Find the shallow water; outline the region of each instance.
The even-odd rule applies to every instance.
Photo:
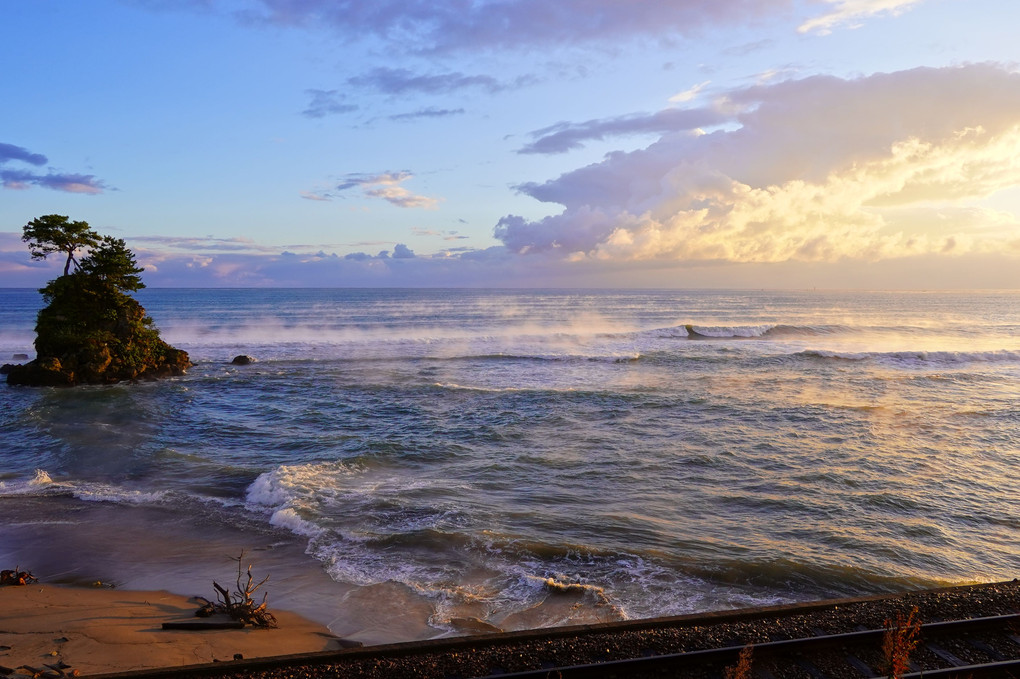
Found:
[[[456,618],[478,618],[508,628],[673,614],[951,583],[1014,578],[1020,563],[1020,492],[1015,481],[1020,450],[1020,295],[1014,293],[848,293],[783,292],[341,290],[142,290],[139,297],[169,342],[189,351],[196,365],[186,376],[156,383],[65,390],[0,388],[0,505],[51,523],[52,535],[68,533],[118,553],[118,530],[131,528],[134,564],[146,553],[196,553],[205,534],[218,549],[253,549],[281,572],[287,599],[339,630],[372,640],[415,638],[454,631]],[[30,352],[37,292],[0,290],[0,357]],[[26,529],[0,527],[0,555],[36,556]],[[86,568],[118,570],[80,546]],[[119,566],[121,582],[136,583],[145,569]],[[258,358],[253,366],[228,365],[241,352]],[[179,532],[171,540],[158,528],[166,523]]]

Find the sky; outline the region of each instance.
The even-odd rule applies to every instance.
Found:
[[[1011,0],[336,0],[5,0],[0,9],[0,287],[38,287],[61,271],[57,261],[32,261],[21,235],[24,224],[41,215],[61,214],[128,242],[150,287],[523,287],[963,289],[1020,288],[1020,51],[1015,36],[1020,4]]]

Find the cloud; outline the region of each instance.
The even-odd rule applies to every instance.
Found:
[[[796,31],[803,33],[815,33],[823,36],[831,33],[833,28],[842,25],[847,25],[851,28],[859,27],[864,19],[882,15],[897,16],[905,12],[925,0],[824,0],[833,7],[823,15],[809,19],[800,25]]]
[[[1011,252],[961,254],[959,242],[953,250],[953,265],[947,268],[945,255],[936,253],[872,262],[845,260],[830,264],[792,262],[747,264],[734,266],[660,260],[633,262],[584,258],[566,261],[554,251],[521,256],[500,245],[484,249],[451,248],[431,255],[397,258],[385,250],[376,255],[359,252],[344,256],[326,254],[334,245],[287,246],[288,252],[252,242],[250,251],[202,251],[163,248],[157,236],[146,240],[128,237],[128,243],[146,270],[142,277],[149,287],[579,287],[672,287],[677,288],[791,286],[859,287],[889,289],[1016,288],[1016,256],[1020,249],[1020,239],[1014,234]],[[59,261],[32,261],[18,233],[0,233],[0,287],[38,288],[60,273]],[[1009,223],[1017,234],[1015,215],[1000,215],[1002,222],[989,224],[987,211],[971,210],[969,216],[947,214],[946,219],[967,218],[992,233]],[[944,237],[939,245],[946,249],[954,244]]]
[[[334,90],[309,89],[305,91],[311,98],[310,103],[302,113],[305,117],[321,118],[327,115],[341,114],[358,110],[358,105],[345,103],[346,96]]]
[[[398,244],[395,245],[393,253],[393,258],[398,259],[411,259],[416,257],[415,253],[404,244]]]
[[[415,120],[426,118],[443,118],[465,114],[465,109],[461,108],[453,109],[441,109],[433,107],[429,107],[412,112],[397,114],[388,116],[389,120],[400,122]]]
[[[448,51],[462,49],[501,49],[525,46],[574,44],[605,40],[616,40],[646,35],[692,34],[709,25],[749,20],[786,6],[785,0],[693,0],[664,3],[636,3],[620,0],[524,0],[470,3],[409,3],[403,0],[377,0],[367,3],[351,0],[261,0],[253,3],[247,17],[278,24],[328,26],[343,34],[356,37],[371,35],[421,51]]]
[[[299,195],[303,198],[308,200],[319,201],[328,201],[331,199],[326,195],[316,193],[309,191],[301,191]]]
[[[93,194],[98,194],[103,192],[105,185],[93,175],[69,174],[51,172],[43,175],[22,171],[0,169],[0,183],[7,189],[26,189],[33,185],[45,188],[72,193]]]
[[[532,132],[533,141],[517,151],[523,154],[543,154],[560,153],[579,148],[587,141],[604,139],[610,136],[641,134],[662,134],[697,130],[698,128],[718,125],[730,120],[724,113],[707,108],[693,109],[677,109],[671,108],[651,114],[640,114],[592,120],[581,123],[560,123]]]
[[[692,101],[698,97],[701,92],[711,81],[705,81],[672,96],[667,100],[671,103],[684,103]]]
[[[728,56],[745,57],[772,47],[776,41],[772,39],[761,39],[751,42],[724,49],[722,53]]]
[[[72,193],[96,194],[101,193],[107,186],[93,175],[57,172],[52,169],[44,174],[22,169],[10,169],[4,166],[12,161],[26,163],[33,166],[42,166],[49,161],[43,154],[34,153],[22,147],[0,142],[0,185],[7,189],[22,190],[35,186]]]
[[[444,240],[449,241],[456,240],[469,239],[469,237],[461,234],[457,231],[450,230],[446,231],[431,229],[414,228],[412,231],[416,236],[431,236],[440,237]]]
[[[821,76],[733,90],[707,108],[686,112],[693,116],[712,113],[728,117],[729,126],[704,135],[674,134],[691,123],[678,123],[648,148],[628,153],[611,153],[605,160],[544,183],[525,183],[518,189],[539,200],[564,205],[563,212],[534,222],[511,214],[498,221],[494,235],[517,253],[550,252],[568,260],[723,262],[837,261],[843,258],[877,260],[941,252],[951,241],[953,253],[1006,251],[1016,254],[1015,217],[998,220],[999,226],[976,237],[973,220],[950,208],[1020,183],[1020,75],[990,63],[942,69],[923,68],[850,80]],[[650,128],[653,115],[563,127],[575,133],[573,141],[609,130]],[[937,229],[928,222],[939,213]]]
[[[13,160],[25,162],[36,166],[40,166],[47,163],[47,159],[44,155],[33,153],[22,147],[4,143],[0,143],[0,164]]]
[[[198,237],[152,236],[138,236],[131,238],[131,245],[139,244],[147,248],[157,248],[164,252],[186,252],[190,253],[227,252],[265,253],[276,252],[277,248],[259,245],[253,240],[246,238],[217,238],[212,236]]]
[[[400,184],[414,177],[409,171],[389,172],[378,174],[350,174],[346,176],[343,182],[336,186],[336,191],[342,192],[355,188],[360,188],[364,196],[382,199],[398,207],[407,208],[436,209],[439,203],[438,199],[412,193]]]
[[[348,83],[353,86],[371,89],[390,95],[405,95],[410,93],[437,94],[444,94],[468,88],[477,88],[489,93],[495,93],[511,87],[490,76],[484,75],[468,75],[458,72],[454,72],[430,75],[417,74],[407,69],[380,67],[370,71],[366,74],[349,78]]]
[[[485,2],[408,2],[404,0],[248,0],[238,14],[244,22],[310,27],[327,27],[351,40],[380,39],[400,49],[419,52],[486,51],[568,47],[653,39],[699,36],[710,28],[748,25],[767,17],[792,15],[790,0],[685,0],[681,2],[635,2],[628,0],[497,0]],[[822,15],[802,22],[801,31],[828,32],[834,27],[876,16],[898,13],[924,0],[824,0],[831,8]]]

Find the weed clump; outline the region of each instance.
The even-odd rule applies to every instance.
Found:
[[[724,679],[751,679],[752,675],[752,661],[753,645],[747,644],[741,651],[738,658],[738,662],[733,666],[726,667],[724,671]]]
[[[918,610],[915,605],[908,615],[904,616],[903,611],[897,612],[895,619],[886,619],[885,624],[886,631],[883,638],[883,652],[886,664],[885,670],[889,677],[896,679],[903,676],[909,668],[909,657],[919,643],[920,623],[917,617]]]

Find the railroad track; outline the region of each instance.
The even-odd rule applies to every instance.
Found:
[[[610,678],[629,679],[696,676],[717,677],[735,669],[742,653],[749,649],[751,664],[748,676],[766,679],[792,677],[815,679],[871,678],[883,676],[885,658],[882,650],[886,629],[868,629],[840,634],[821,634],[810,637],[661,655],[653,655],[572,666],[548,667],[530,671],[489,675],[503,679],[533,679]],[[1020,679],[1020,614],[996,616],[930,623],[919,626],[918,644],[910,654],[909,670],[902,678],[979,678],[1002,677]]]

